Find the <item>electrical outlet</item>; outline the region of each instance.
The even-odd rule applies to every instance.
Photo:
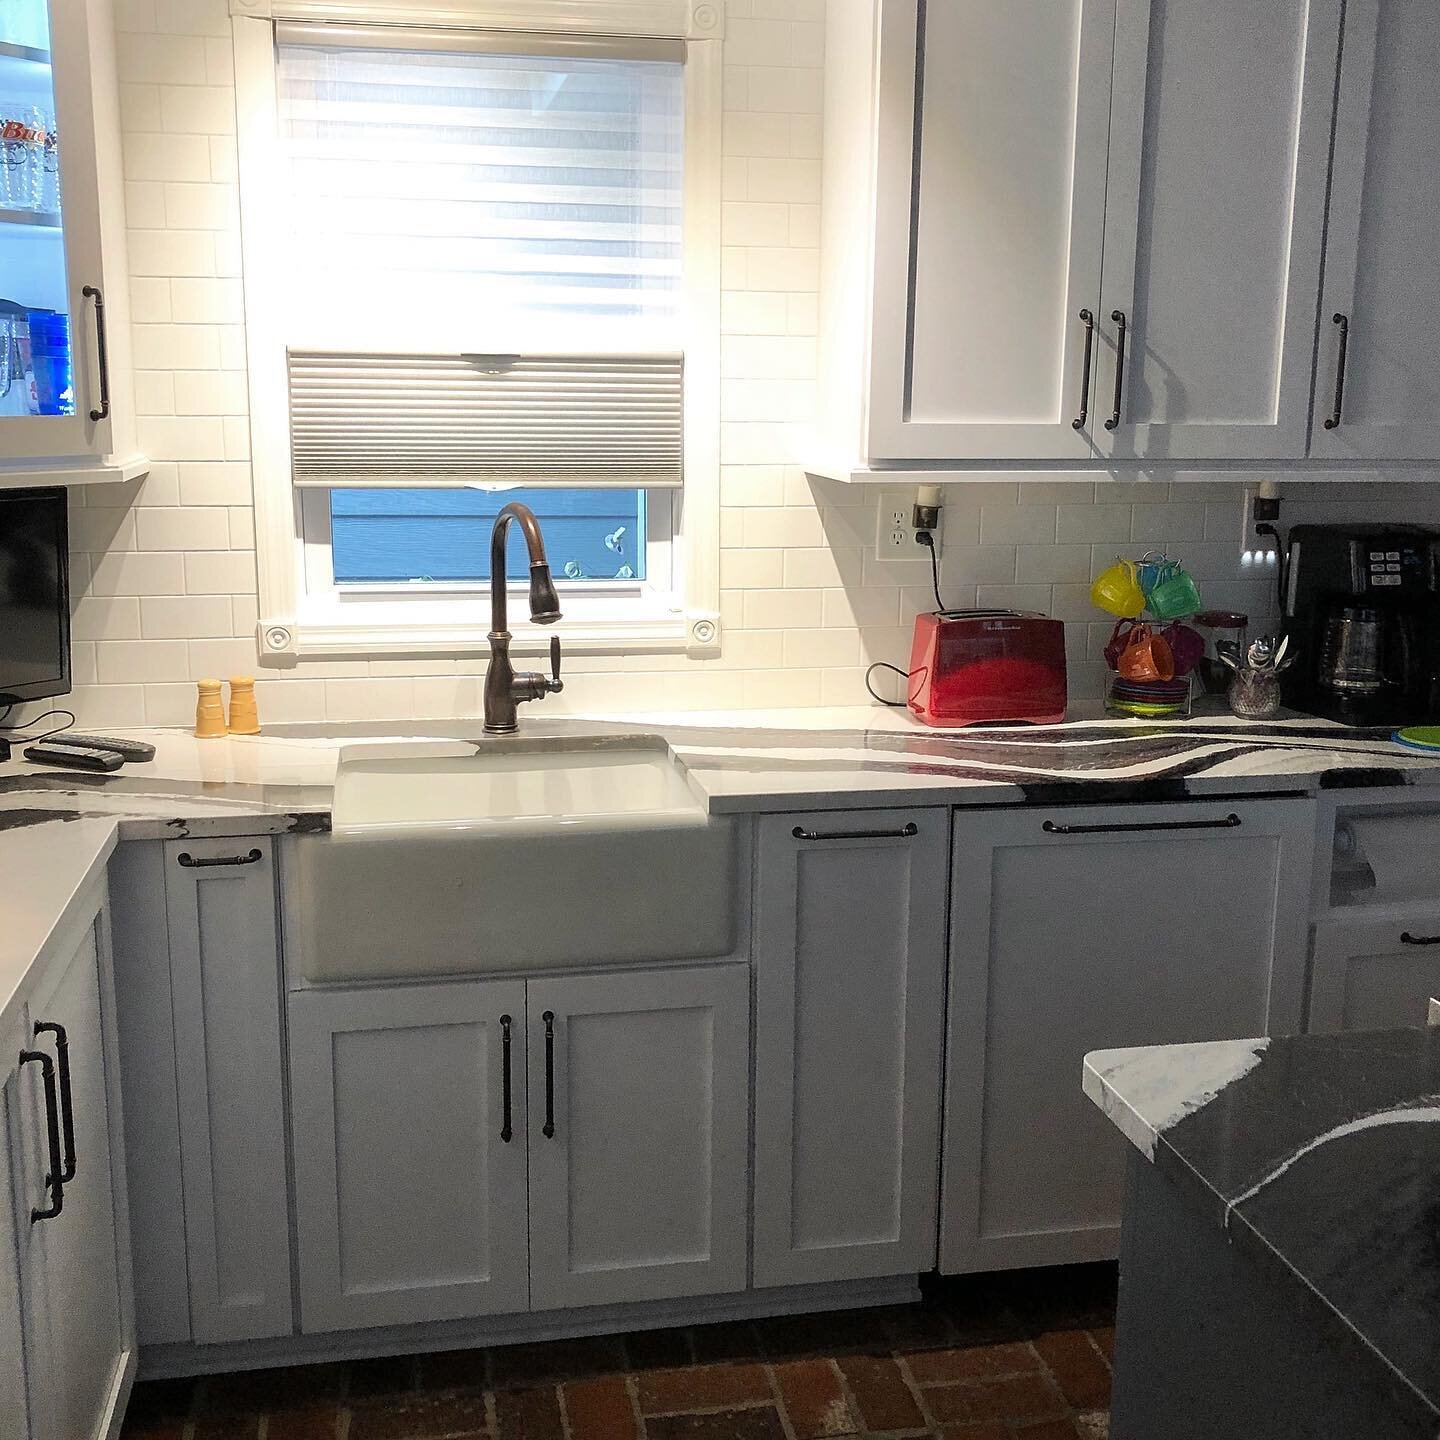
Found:
[[[914,500],[913,491],[881,491],[877,511],[876,553],[881,560],[925,559],[925,551],[916,541],[916,532],[912,524]],[[941,539],[941,527],[937,525],[933,533],[938,550]]]
[[[1239,564],[1241,573],[1248,576],[1257,572],[1274,571],[1278,566],[1280,558],[1275,540],[1271,536],[1257,534],[1255,528],[1257,491],[1247,487],[1243,494],[1242,504]]]

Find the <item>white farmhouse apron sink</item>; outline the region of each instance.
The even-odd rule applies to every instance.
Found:
[[[338,765],[330,835],[298,837],[293,849],[300,974],[309,982],[516,971],[575,964],[618,964],[727,954],[733,947],[736,842],[729,822],[711,819],[660,736],[410,743],[348,747]]]

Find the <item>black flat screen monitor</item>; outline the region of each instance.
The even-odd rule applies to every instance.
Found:
[[[0,490],[0,707],[69,693],[71,685],[67,510],[65,489],[55,488]]]

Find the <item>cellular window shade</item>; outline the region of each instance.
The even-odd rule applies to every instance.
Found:
[[[298,343],[320,347],[444,349],[418,338],[392,345],[389,335],[473,325],[474,337],[452,347],[477,351],[602,348],[566,340],[539,345],[519,337],[588,329],[619,349],[671,349],[681,293],[684,141],[683,65],[675,59],[628,58],[578,43],[545,54],[543,38],[287,24],[279,29],[277,84],[281,159],[284,170],[290,333]],[[648,53],[675,53],[655,42],[635,42]]]
[[[528,355],[507,357],[328,353],[291,350],[289,360],[293,478],[296,486],[423,487],[492,483],[533,486],[677,488],[683,480],[683,361],[679,355],[629,356]]]

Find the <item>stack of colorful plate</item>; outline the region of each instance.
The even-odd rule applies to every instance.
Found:
[[[1108,695],[1109,708],[1117,712],[1146,718],[1169,717],[1188,714],[1190,706],[1190,679],[1188,675],[1170,680],[1138,681],[1116,675],[1111,679]]]

